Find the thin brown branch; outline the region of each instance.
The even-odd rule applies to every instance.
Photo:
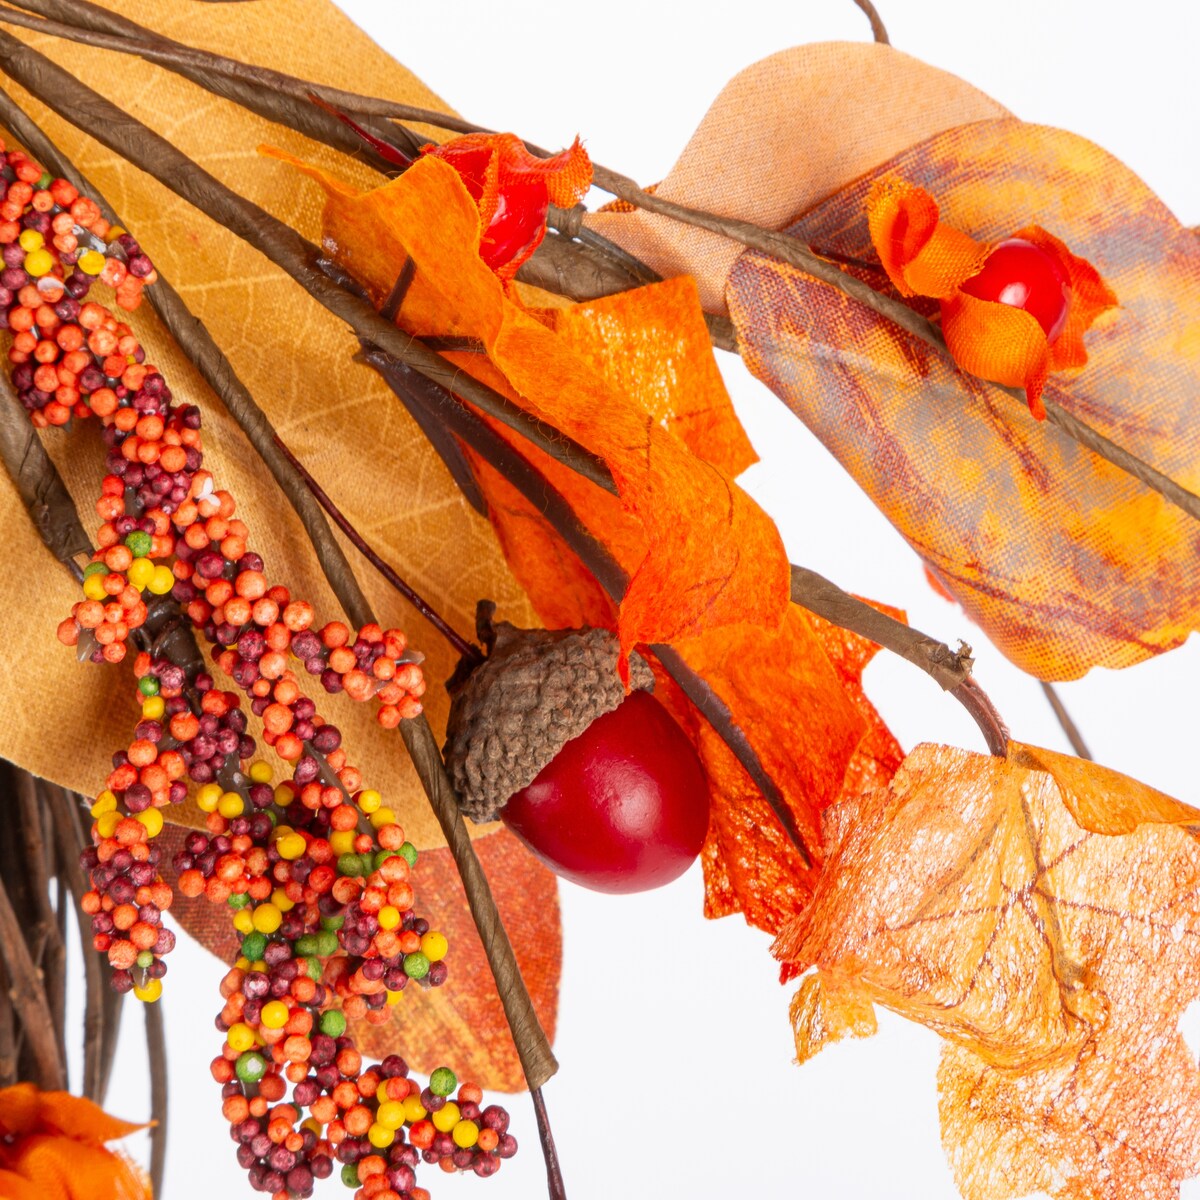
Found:
[[[888,34],[883,22],[872,0],[853,0],[858,8],[867,16],[875,42],[886,45],[890,45]]]
[[[15,1024],[15,1015],[11,999],[11,990],[2,960],[0,960],[0,1088],[11,1086],[18,1081],[18,1059]]]
[[[541,1087],[530,1090],[546,1168],[549,1200],[566,1200],[566,1193],[560,1165]]]
[[[460,634],[374,550],[277,434],[274,441],[305,485],[331,518],[382,577],[410,603],[446,639],[459,655],[477,663],[482,661],[481,651]]]
[[[1041,688],[1074,752],[1077,757],[1091,761],[1093,757],[1085,741],[1058,693],[1051,683],[1039,680]]]
[[[168,1065],[162,1005],[161,1001],[143,1004],[148,1064],[151,1088],[151,1118],[153,1123],[150,1133],[151,1145],[150,1176],[153,1196],[161,1200],[166,1160],[168,1124]]]
[[[13,907],[4,880],[0,877],[0,957],[3,961],[8,984],[10,1001],[18,1019],[37,1074],[36,1083],[45,1090],[64,1090],[67,1084],[65,1065],[60,1053],[48,996],[25,939],[25,933]]]

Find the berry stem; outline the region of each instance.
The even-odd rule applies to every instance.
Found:
[[[890,40],[883,22],[872,0],[854,0],[855,5],[868,17],[874,41],[879,44],[890,45]]]
[[[1073,750],[1077,757],[1091,761],[1093,757],[1082,735],[1063,702],[1058,692],[1050,682],[1040,681],[1040,686]]]
[[[565,1186],[550,1124],[542,1088],[531,1088],[531,1095],[546,1168],[549,1200],[566,1200]]]
[[[167,1149],[168,1113],[168,1066],[163,1014],[163,1003],[143,1004],[148,1061],[151,1086],[151,1118],[153,1123],[150,1133],[151,1152],[150,1159],[150,1172],[153,1196],[161,1196],[164,1176]]]
[[[480,650],[461,635],[375,551],[282,440],[276,432],[273,437],[274,443],[290,463],[302,481],[329,516],[380,575],[405,597],[438,632],[447,640],[460,656],[476,664],[484,660]]]

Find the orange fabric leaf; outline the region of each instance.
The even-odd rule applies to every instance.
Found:
[[[942,1135],[959,1186],[968,1200],[990,1200],[1042,1190],[1061,1200],[1175,1195],[1177,1182],[1200,1171],[1200,1073],[1177,1029],[1182,1012],[1200,993],[1200,963],[1193,948],[1200,931],[1200,843],[1162,816],[1174,803],[1107,769],[1015,744],[1006,761],[943,747],[919,746],[903,764],[889,787],[837,806],[828,814],[829,856],[811,906],[776,940],[775,952],[797,970],[817,968],[794,1007],[798,1052],[810,1053],[835,1037],[867,1030],[862,1004],[879,1003],[938,1031],[947,1041],[939,1075]],[[1073,812],[1102,812],[1107,802],[1124,834],[1105,836],[1079,825]]]
[[[149,1181],[131,1162],[105,1148],[105,1143],[128,1135],[145,1127],[111,1117],[91,1101],[64,1091],[45,1092],[26,1082],[0,1090],[0,1183],[5,1197],[21,1200],[150,1200]]]
[[[524,1090],[524,1078],[492,976],[448,847],[420,851],[412,876],[418,912],[448,938],[449,983],[443,988],[425,990],[411,984],[386,1024],[351,1021],[350,1033],[363,1053],[378,1057],[399,1052],[417,1071],[426,1074],[442,1064],[490,1089],[513,1092]],[[552,1041],[556,1024],[562,941],[556,877],[532,857],[508,830],[499,827],[474,842],[543,1028]],[[177,893],[170,912],[185,931],[221,960],[231,963],[238,956],[241,938],[233,928],[228,910],[201,897],[192,899]],[[189,831],[168,825],[160,836],[165,875],[174,884],[171,862]],[[221,1005],[214,988],[214,1011]]]
[[[1200,624],[1200,573],[1185,567],[1197,558],[1196,525],[1190,517],[1045,422],[1036,422],[995,389],[987,387],[864,306],[762,254],[745,252],[730,278],[729,303],[746,365],[803,419],[884,512],[970,616],[1017,666],[1043,679],[1076,679],[1094,666],[1125,667],[1177,646]],[[993,244],[1017,230],[1030,241],[1044,236],[1027,226],[1031,214],[1063,236],[1082,259],[1059,257],[1071,275],[1077,317],[1108,300],[1096,275],[1074,265],[1086,258],[1121,297],[1121,313],[1101,320],[1088,334],[1088,368],[1077,375],[1049,374],[1045,395],[1193,491],[1200,490],[1200,359],[1179,349],[1200,320],[1200,243],[1125,166],[1075,135],[1010,119],[969,124],[912,147],[804,214],[790,230],[822,252],[862,260],[873,256],[865,205],[875,180],[900,176],[935,194],[945,221]],[[881,273],[854,270],[878,288]],[[1054,346],[1071,344],[1066,328]]]
[[[382,297],[410,254],[417,273],[398,320],[417,334],[460,334],[479,338],[525,409],[575,439],[602,459],[611,470],[624,504],[637,516],[646,538],[645,556],[635,565],[618,621],[624,671],[629,650],[638,643],[665,642],[742,622],[777,627],[788,602],[788,563],[774,523],[720,470],[699,458],[648,414],[647,406],[614,387],[562,336],[508,298],[498,280],[473,251],[480,218],[457,172],[429,156],[386,185],[358,195],[312,167],[299,166],[326,189],[326,238],[339,261]],[[685,300],[678,285],[641,302],[699,321],[693,291]]]
[[[989,252],[989,248],[950,226],[940,223],[938,205],[929,193],[900,179],[886,178],[876,182],[866,201],[868,227],[882,264],[892,282],[904,296],[922,295],[937,298],[949,297],[966,280],[978,272]]]

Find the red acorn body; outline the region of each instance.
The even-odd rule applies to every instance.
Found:
[[[690,741],[663,706],[646,689],[654,680],[646,663],[636,656],[631,664],[635,690],[626,697],[616,671],[617,639],[605,630],[523,631],[502,623],[492,629],[486,609],[480,632],[493,644],[491,654],[454,696],[445,755],[465,813],[477,821],[500,817],[543,862],[566,879],[595,890],[617,893],[634,892],[661,886],[682,874],[696,859],[708,830],[708,783]]]
[[[1056,257],[1041,247],[1021,238],[1010,238],[996,246],[978,273],[961,284],[961,290],[979,299],[1001,303],[1027,311],[1038,321],[1048,341],[1053,342],[1065,325],[1070,305],[1070,282],[1066,272]]]

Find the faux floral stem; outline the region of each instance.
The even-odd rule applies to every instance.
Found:
[[[875,42],[886,45],[890,45],[889,36],[882,20],[872,0],[853,0],[857,7],[867,16]]]
[[[1048,681],[1040,681],[1040,686],[1073,750],[1077,757],[1091,761],[1093,757],[1077,726],[1065,706],[1057,690]]]
[[[161,1001],[143,1004],[151,1098],[151,1118],[154,1123],[150,1132],[151,1149],[150,1172],[153,1196],[157,1198],[162,1195],[167,1149],[168,1117],[168,1063],[164,1028],[163,1005]]]
[[[460,656],[476,663],[484,661],[479,649],[460,634],[373,549],[279,436],[275,434],[274,441],[304,484],[328,515],[383,578],[409,602],[450,644]]]

